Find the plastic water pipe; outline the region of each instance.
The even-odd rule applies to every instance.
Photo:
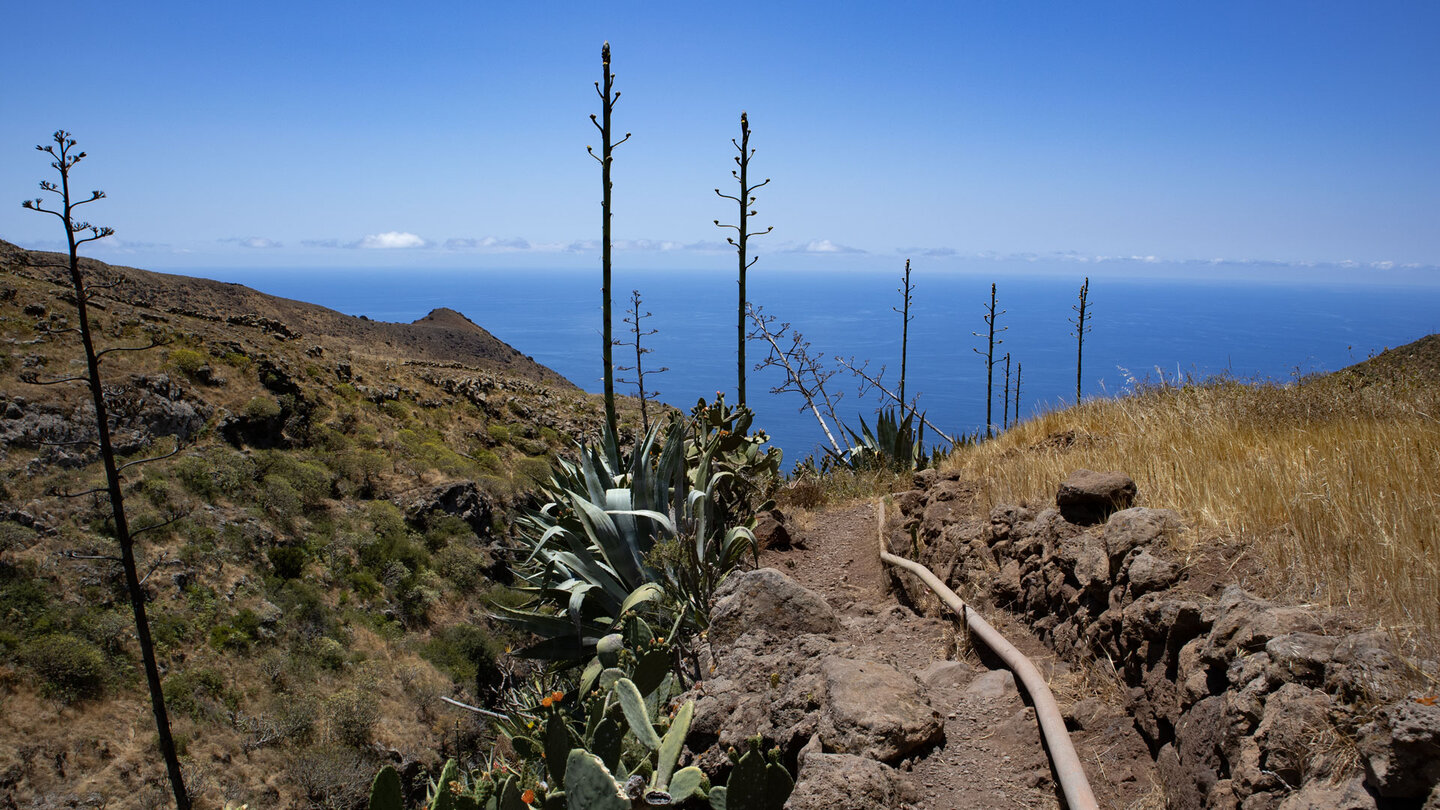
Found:
[[[1032,700],[1043,737],[1067,806],[1071,810],[1100,810],[1068,733],[1060,710],[1045,680],[1033,663],[961,599],[924,565],[887,552],[885,541],[885,505],[882,500],[879,504],[877,532],[880,558],[883,562],[905,569],[918,577],[953,611],[964,619],[972,634],[999,656],[1022,684]]]

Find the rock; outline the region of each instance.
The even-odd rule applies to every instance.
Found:
[[[462,519],[478,537],[486,537],[490,533],[493,510],[492,504],[473,481],[459,481],[434,487],[402,506],[411,525],[422,531],[428,529],[439,516],[452,516]]]
[[[1336,644],[1335,639],[1311,633],[1291,633],[1271,639],[1266,643],[1265,650],[1277,671],[1272,676],[1273,680],[1297,682],[1311,686],[1318,686],[1323,682],[1326,666],[1331,661]]]
[[[1014,677],[1010,670],[991,670],[974,679],[965,690],[965,695],[981,698],[1001,698],[1018,693]]]
[[[926,493],[922,490],[916,489],[898,493],[893,496],[900,515],[917,515],[923,507],[926,499]]]
[[[1107,552],[1114,564],[1118,564],[1132,550],[1146,546],[1161,540],[1182,526],[1178,514],[1172,511],[1137,507],[1116,512],[1107,520],[1102,533]]]
[[[876,808],[891,808],[919,800],[919,795],[902,774],[880,762],[848,754],[811,753],[806,756],[793,791],[785,806],[786,810],[872,810]]]
[[[1073,574],[1081,590],[1104,594],[1109,589],[1111,582],[1111,572],[1110,563],[1104,548],[1095,538],[1087,533],[1078,536],[1060,545],[1056,553],[1066,558],[1073,564]]]
[[[1218,601],[1205,612],[1212,622],[1207,654],[1213,660],[1231,660],[1243,654],[1261,651],[1271,639],[1294,632],[1317,632],[1322,628],[1311,612],[1303,608],[1279,607],[1252,595],[1235,585],[1230,585],[1223,591]]]
[[[1383,707],[1378,719],[1364,727],[1360,747],[1368,782],[1381,797],[1423,800],[1440,782],[1440,705],[1423,703],[1416,700],[1405,700]]]
[[[1089,729],[1104,717],[1107,713],[1105,704],[1096,698],[1086,697],[1065,708],[1062,713],[1067,729],[1072,731]]]
[[[1325,670],[1325,689],[1346,702],[1381,703],[1398,699],[1402,693],[1406,667],[1400,658],[1392,651],[1390,638],[1384,631],[1375,630],[1347,635],[1340,639],[1335,646]]]
[[[1329,727],[1328,717],[1332,702],[1328,695],[1295,683],[1285,683],[1266,699],[1263,717],[1254,734],[1254,739],[1259,744],[1262,768],[1288,785],[1299,785],[1314,773],[1323,760],[1318,756],[1316,742]]]
[[[943,723],[914,678],[885,663],[856,660],[833,656],[823,661],[821,669],[828,704],[818,726],[825,749],[841,753],[852,753],[892,763],[918,748],[939,742],[945,736]]]
[[[1373,797],[1366,791],[1363,778],[1358,776],[1338,784],[1326,781],[1312,781],[1305,784],[1300,789],[1286,797],[1280,804],[1278,810],[1374,810],[1377,806]]]
[[[1173,563],[1154,556],[1143,550],[1132,558],[1126,570],[1132,597],[1153,591],[1163,590],[1176,582],[1179,575],[1179,568]]]
[[[777,640],[791,639],[804,634],[834,634],[840,630],[840,621],[833,608],[819,595],[805,588],[778,570],[767,568],[730,575],[716,591],[708,635],[711,644],[722,645],[732,644],[743,635],[757,632],[764,633]]]
[[[971,680],[974,674],[973,667],[961,661],[935,661],[920,672],[919,679],[930,689],[957,688]]]
[[[786,517],[780,509],[773,509],[761,514],[757,517],[753,533],[760,549],[770,549],[787,550],[792,547],[792,538],[786,525]]]
[[[1097,472],[1081,469],[1072,473],[1061,483],[1056,498],[1056,504],[1067,521],[1083,525],[1100,523],[1113,513],[1131,507],[1137,492],[1136,484],[1129,476],[1119,472]]]

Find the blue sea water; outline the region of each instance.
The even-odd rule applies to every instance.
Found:
[[[1239,378],[1287,380],[1298,374],[1332,371],[1440,330],[1440,284],[1429,282],[1374,284],[1374,277],[1337,280],[1172,276],[1092,278],[1089,295],[1093,329],[1084,342],[1083,390],[1086,397],[1117,394],[1134,379],[1229,373]],[[377,320],[409,322],[442,305],[458,310],[502,340],[592,392],[601,390],[599,280],[596,270],[309,270],[235,269],[206,271],[204,275]],[[907,392],[917,393],[930,421],[953,435],[984,429],[987,391],[981,332],[992,281],[996,283],[1002,331],[996,359],[1009,352],[1014,369],[1022,368],[1020,415],[1027,416],[1074,401],[1076,346],[1070,319],[1084,273],[1035,275],[951,273],[914,276],[917,287],[910,328]],[[724,389],[733,403],[735,382],[736,287],[733,275],[711,271],[617,271],[614,285],[616,338],[624,336],[621,314],[632,287],[644,295],[645,326],[660,331],[645,340],[647,368],[669,367],[646,380],[666,403],[686,409]],[[816,352],[869,363],[891,388],[898,382],[900,359],[899,273],[892,272],[765,271],[750,275],[749,299],[800,330]],[[786,467],[819,449],[824,436],[798,394],[769,394],[784,378],[773,368],[748,373],[747,390],[757,421],[786,452]],[[832,394],[843,394],[839,414],[855,429],[862,414],[869,422],[879,400],[857,397],[857,380],[841,369],[828,384]],[[996,368],[993,422],[1002,422],[1003,366]],[[752,342],[746,352],[753,361],[765,357],[765,346]],[[629,365],[623,348],[615,348],[618,362]]]

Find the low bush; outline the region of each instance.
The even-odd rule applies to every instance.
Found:
[[[306,560],[306,555],[303,549],[295,546],[279,546],[268,549],[267,554],[276,576],[284,580],[297,579],[301,577]]]
[[[177,348],[169,352],[168,360],[169,364],[188,377],[194,377],[200,370],[208,365],[209,357],[203,353],[190,348]]]
[[[96,697],[103,692],[107,677],[111,670],[103,653],[94,644],[73,635],[61,633],[50,633],[26,642],[21,648],[20,659],[42,680],[45,693],[67,701]]]
[[[456,683],[475,690],[476,694],[483,697],[493,692],[501,683],[501,673],[497,665],[498,645],[486,629],[476,625],[459,624],[436,631],[420,650],[420,654],[452,679]]]

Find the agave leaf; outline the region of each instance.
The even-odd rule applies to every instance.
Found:
[[[626,597],[619,610],[619,614],[623,614],[638,605],[644,603],[664,599],[664,590],[658,583],[645,583],[634,590]]]
[[[636,585],[646,580],[642,573],[640,560],[637,552],[619,533],[615,523],[602,509],[582,499],[574,499],[577,510],[587,535],[622,581]]]

